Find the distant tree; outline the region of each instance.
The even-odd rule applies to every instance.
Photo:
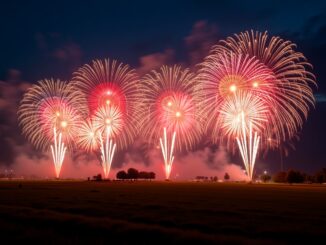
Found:
[[[208,179],[208,177],[204,176],[196,176],[195,180],[196,179],[198,181],[204,181]]]
[[[314,182],[319,183],[325,183],[326,181],[326,168],[321,169],[320,171],[316,172],[316,174],[314,176]]]
[[[139,174],[138,170],[137,170],[133,168],[129,168],[127,172],[128,179],[138,179]]]
[[[304,182],[304,178],[303,174],[299,171],[298,171],[291,169],[287,172],[287,176],[286,179],[288,183],[302,183]]]
[[[271,176],[267,174],[264,174],[260,176],[261,181],[263,181],[265,183],[271,180]]]
[[[156,174],[153,172],[149,172],[149,179],[151,179],[151,180],[156,178]]]
[[[218,181],[218,177],[216,176],[214,176],[213,179],[214,182],[217,182]]]
[[[314,175],[306,174],[308,173],[303,173],[304,181],[306,183],[313,183],[314,181]]]
[[[93,176],[93,179],[96,181],[102,181],[102,175],[100,174]]]
[[[273,177],[273,181],[277,183],[283,183],[287,182],[287,173],[283,171],[276,173]]]
[[[138,175],[138,178],[141,179],[149,179],[149,173],[144,171],[140,171]]]
[[[127,173],[124,171],[119,171],[118,173],[117,171],[116,178],[118,179],[122,179],[123,180],[127,179]]]
[[[224,180],[226,181],[230,179],[230,177],[228,173],[226,172],[224,176]]]

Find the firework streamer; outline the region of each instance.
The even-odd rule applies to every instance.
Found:
[[[116,147],[116,144],[113,144],[112,138],[111,140],[110,137],[110,128],[108,127],[106,131],[106,135],[105,140],[104,142],[103,139],[101,132],[99,134],[100,144],[101,156],[103,169],[105,177],[106,178],[108,178],[112,162]]]

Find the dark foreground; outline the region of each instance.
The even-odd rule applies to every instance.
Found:
[[[317,244],[317,241],[325,241],[326,229],[326,186],[298,185],[231,184],[219,183],[128,182],[96,182],[34,181],[28,182],[0,181],[0,242],[5,241],[13,243],[20,242],[28,243],[72,244],[79,243],[108,244],[112,242],[119,244],[178,244],[183,243],[200,244],[211,243],[280,244],[284,243],[297,244]]]

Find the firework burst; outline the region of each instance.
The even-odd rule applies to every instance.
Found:
[[[230,37],[213,47],[209,55],[203,63],[199,75],[201,83],[202,100],[204,115],[209,116],[206,129],[213,132],[213,141],[227,139],[227,146],[232,147],[237,143],[246,167],[248,175],[252,178],[254,164],[259,144],[264,145],[265,150],[269,148],[275,148],[296,135],[308,113],[310,105],[314,105],[314,97],[310,86],[315,83],[313,75],[307,69],[310,65],[302,54],[294,51],[294,44],[276,37],[269,39],[266,33],[245,32],[234,37]],[[254,118],[245,118],[246,113],[239,114],[239,110],[246,112],[253,112]],[[265,129],[259,131],[257,127],[263,123]]]
[[[266,31],[265,33],[251,31],[251,32],[246,31],[222,41],[212,49],[211,56],[218,55],[222,53],[234,53],[238,55],[247,55],[251,58],[255,58],[272,72],[275,77],[272,81],[273,90],[267,90],[263,87],[259,86],[259,90],[266,90],[273,99],[272,111],[277,119],[277,123],[273,134],[269,135],[279,144],[292,138],[296,135],[297,131],[301,128],[304,121],[307,117],[310,106],[313,106],[315,102],[311,86],[316,84],[314,75],[308,69],[312,66],[306,60],[303,54],[294,50],[296,46],[294,43],[284,40],[279,37],[269,37]]]
[[[72,86],[59,80],[46,79],[33,86],[25,93],[18,111],[18,117],[23,133],[27,138],[35,147],[43,150],[51,148],[56,171],[56,176],[59,177],[61,167],[67,147],[71,149],[76,146],[74,141],[82,121],[88,115],[88,109],[86,105],[86,101],[82,93]]]
[[[163,66],[160,70],[149,73],[142,80],[142,89],[144,105],[141,111],[143,122],[143,132],[144,138],[148,140],[150,144],[157,145],[159,141],[164,159],[165,165],[166,178],[169,179],[172,168],[174,149],[179,151],[191,149],[199,139],[201,134],[201,128],[197,106],[197,98],[195,92],[195,88],[196,76],[187,69],[183,70],[177,66],[171,67]]]
[[[90,109],[90,118],[92,127],[95,131],[95,139],[87,137],[87,129],[84,135],[86,137],[83,146],[87,149],[94,149],[96,139],[97,143],[96,146],[100,147],[103,169],[107,178],[110,168],[116,147],[120,150],[127,147],[131,143],[132,143],[140,128],[140,119],[138,109],[141,102],[138,86],[139,86],[139,80],[135,70],[130,69],[128,65],[125,65],[114,60],[112,61],[107,59],[102,61],[98,60],[93,61],[91,65],[86,64],[75,72],[72,80],[72,84],[81,90],[85,95],[87,99],[87,103]]]

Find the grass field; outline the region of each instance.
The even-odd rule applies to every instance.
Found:
[[[37,243],[64,244],[84,243],[105,244],[112,242],[119,244],[131,243],[136,244],[170,244],[191,243],[204,244],[208,243],[257,244],[314,244],[318,241],[325,241],[326,233],[326,186],[320,185],[287,185],[265,184],[163,182],[106,182],[50,181],[0,181],[0,241],[24,242],[37,241]]]

